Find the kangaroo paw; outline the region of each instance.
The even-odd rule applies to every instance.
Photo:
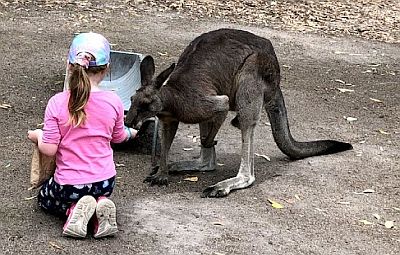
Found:
[[[185,161],[175,162],[169,165],[169,172],[195,171],[212,171],[216,169],[216,162],[215,147],[216,141],[214,141],[214,143],[210,146],[212,147],[206,147],[202,146],[199,159],[191,161]]]
[[[148,176],[151,176],[157,174],[157,173],[159,169],[159,165],[155,165],[157,166],[153,166],[151,169],[150,175]]]
[[[212,171],[216,169],[215,165],[212,164],[208,162],[190,161],[180,161],[182,162],[177,162],[173,163],[168,166],[170,174],[171,173],[181,172],[188,171]]]
[[[229,188],[220,186],[221,185],[212,185],[203,190],[201,197],[205,198],[208,197],[212,197],[216,198],[223,197],[227,196],[230,192]]]
[[[150,184],[151,186],[155,185],[162,186],[167,186],[168,184],[168,176],[166,175],[160,175],[156,174],[154,175],[150,175],[145,178],[144,182],[146,182]]]

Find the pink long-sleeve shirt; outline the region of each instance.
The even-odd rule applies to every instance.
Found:
[[[124,130],[124,112],[122,103],[120,99],[115,93],[108,91],[91,91],[88,102],[85,107],[86,121],[78,127],[74,127],[68,124],[69,113],[68,109],[69,91],[64,91],[53,96],[49,101],[46,107],[42,143],[57,144],[58,148],[56,154],[56,169],[54,177],[56,182],[62,185],[72,185],[93,183],[108,179],[116,175],[115,165],[113,159],[113,153],[110,142],[117,143],[124,141],[126,138],[126,134]]]

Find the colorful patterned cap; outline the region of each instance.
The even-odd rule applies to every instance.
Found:
[[[108,64],[110,59],[110,45],[105,37],[97,33],[90,32],[88,33],[82,33],[78,35],[73,39],[69,52],[68,57],[69,63],[74,64],[76,63],[81,64],[82,62],[82,54],[86,53],[90,53],[95,59],[94,61],[88,61],[88,64],[85,64],[85,67],[100,66]]]

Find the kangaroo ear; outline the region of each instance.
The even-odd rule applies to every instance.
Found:
[[[174,63],[169,67],[160,73],[155,80],[155,84],[157,89],[159,89],[167,79],[170,75],[174,69],[175,67],[175,63]]]
[[[150,84],[151,84],[152,79],[155,72],[155,66],[153,57],[152,57],[149,55],[142,60],[140,66],[141,82],[142,86],[146,86]]]

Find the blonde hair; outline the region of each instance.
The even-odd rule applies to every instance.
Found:
[[[68,124],[73,125],[77,127],[84,123],[86,119],[85,107],[89,99],[90,92],[91,90],[91,86],[89,78],[89,74],[95,74],[99,73],[103,71],[107,68],[107,65],[89,67],[85,68],[85,67],[78,64],[71,64],[72,66],[70,70],[68,83],[70,94],[68,105],[69,117]]]

